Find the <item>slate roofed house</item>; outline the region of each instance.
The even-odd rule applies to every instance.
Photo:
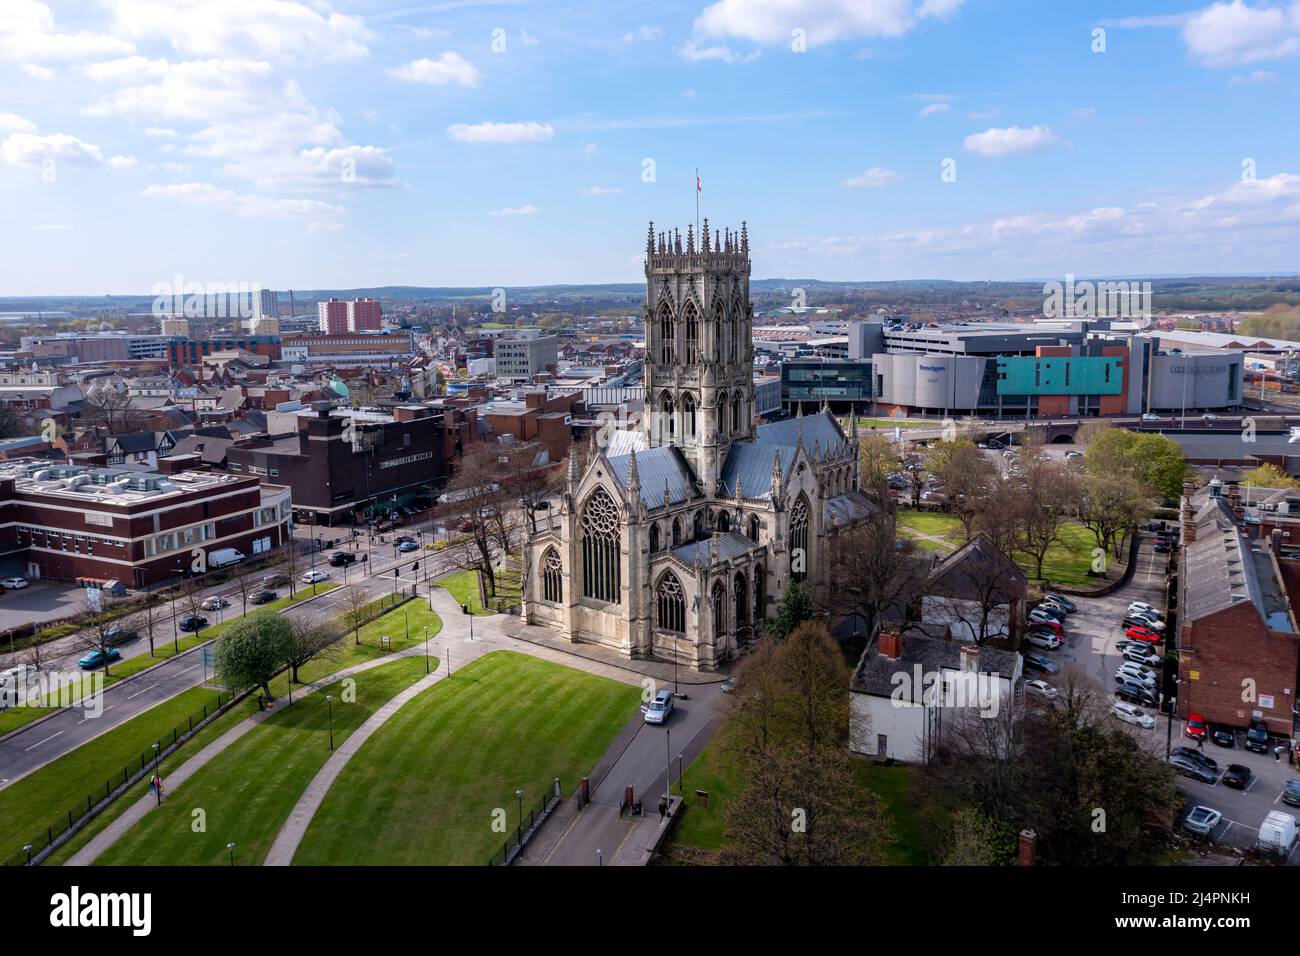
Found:
[[[954,638],[983,644],[991,640],[1007,640],[1013,648],[1017,645],[1026,617],[1025,594],[1027,579],[1025,573],[986,537],[979,535],[937,564],[926,578],[921,601],[921,622],[946,626]]]
[[[156,465],[157,453],[157,444],[154,432],[135,432],[123,435],[111,436],[107,439],[106,448],[107,461],[110,466],[129,466],[136,465],[151,469]]]
[[[962,720],[995,718],[1019,699],[1024,658],[1017,652],[954,640],[923,627],[905,632],[886,631],[862,654],[850,684],[850,751],[878,758],[913,763],[927,763],[941,742],[945,727],[956,730]]]

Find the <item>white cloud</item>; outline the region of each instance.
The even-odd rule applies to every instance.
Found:
[[[1048,126],[1036,126],[1027,129],[1016,126],[1004,128],[991,128],[981,133],[968,135],[964,141],[964,149],[987,157],[1000,157],[1039,150],[1064,142],[1052,132]]]
[[[153,138],[173,139],[180,135],[174,130],[169,128],[149,127],[142,130],[145,136]]]
[[[264,115],[270,110],[306,106],[306,101],[295,83],[281,84],[274,80],[270,63],[251,60],[214,59],[174,62],[137,56],[94,63],[83,68],[84,75],[106,90],[84,112],[92,116],[136,115],[149,120],[163,119],[202,123],[235,116]]]
[[[121,56],[131,53],[134,48],[132,44],[117,37],[89,32],[61,33],[56,30],[53,16],[48,6],[36,0],[4,0],[3,13],[0,17],[0,58],[17,59],[26,62],[56,60],[74,61],[109,56]]]
[[[729,47],[721,44],[702,45],[693,39],[676,50],[677,54],[684,59],[693,62],[718,61],[730,64],[752,62],[759,57],[760,51],[756,50],[743,54],[733,50]]]
[[[700,37],[731,37],[745,39],[761,45],[789,44],[794,29],[804,29],[809,47],[848,39],[866,37],[898,37],[912,29],[923,19],[951,19],[962,6],[962,0],[923,0],[918,4],[910,0],[719,0],[704,9],[694,21],[694,35]]]
[[[663,36],[664,32],[661,28],[655,25],[643,25],[639,26],[634,30],[624,35],[623,42],[628,44],[638,42],[651,42],[658,39]]]
[[[34,231],[43,232],[57,232],[70,231],[72,226],[64,224],[45,223],[47,224],[40,224],[34,227]]]
[[[947,112],[950,108],[949,104],[945,102],[936,102],[923,107],[919,112],[918,116],[923,118],[932,115],[943,112]]]
[[[554,135],[554,128],[550,125],[529,120],[528,122],[506,123],[485,122],[476,124],[454,124],[446,128],[450,139],[460,142],[474,144],[512,144],[550,141]]]
[[[480,80],[480,73],[472,64],[455,52],[449,51],[437,59],[421,58],[409,62],[389,71],[394,78],[407,82],[440,86],[457,85],[468,87],[477,86]]]
[[[106,166],[113,168],[131,168],[137,161],[131,156],[117,156],[105,157],[100,147],[83,141],[76,137],[61,133],[42,135],[32,132],[16,132],[0,142],[0,164],[23,167],[37,166],[48,160],[75,165]]]
[[[1204,65],[1215,67],[1244,65],[1262,61],[1290,57],[1300,54],[1300,0],[1293,0],[1289,4],[1253,7],[1239,0],[1226,3],[1216,3],[1191,15],[1183,28],[1183,39],[1191,55]]]
[[[1239,74],[1232,76],[1229,80],[1229,84],[1233,86],[1245,85],[1270,82],[1277,79],[1277,75],[1267,70],[1259,69],[1255,69],[1246,74]]]
[[[498,210],[490,211],[488,215],[497,216],[532,215],[537,213],[541,210],[534,206],[530,204],[519,207],[508,207]]]
[[[136,40],[166,40],[179,52],[189,55],[220,57],[239,50],[242,55],[278,59],[301,57],[319,61],[355,60],[369,55],[366,43],[371,34],[359,18],[332,12],[320,12],[309,5],[289,0],[175,0],[102,0],[111,10],[117,31]]]
[[[212,184],[191,182],[171,185],[150,185],[141,192],[145,198],[175,199],[188,205],[225,209],[241,216],[278,219],[316,221],[321,228],[335,228],[333,218],[345,212],[341,206],[310,199],[285,199],[238,193],[234,191],[220,188]]]
[[[580,190],[580,194],[593,197],[621,194],[624,191],[619,187],[611,187],[591,186],[584,189]]]
[[[583,145],[584,153],[588,155],[593,155],[597,153],[599,148],[595,142],[589,142]]]
[[[0,133],[15,132],[34,132],[37,128],[35,123],[25,118],[12,113],[0,112]]]
[[[30,63],[23,63],[19,65],[23,73],[35,79],[45,82],[54,80],[57,76],[57,71],[51,68],[44,67]]]
[[[848,188],[872,188],[884,186],[897,180],[899,176],[898,172],[881,167],[874,167],[857,176],[840,181],[842,186]]]

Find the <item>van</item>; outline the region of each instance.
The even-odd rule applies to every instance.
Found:
[[[1284,856],[1289,853],[1296,840],[1297,822],[1294,816],[1280,811],[1270,811],[1260,826],[1256,848]]]
[[[234,548],[227,547],[214,550],[208,554],[208,567],[219,568],[239,563],[245,559],[245,555],[241,552]]]

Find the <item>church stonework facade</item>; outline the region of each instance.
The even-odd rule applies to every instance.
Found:
[[[829,557],[836,534],[869,515],[871,507],[859,489],[856,420],[848,437],[830,412],[755,425],[748,229],[709,233],[706,218],[698,243],[689,225],[686,234],[648,231],[646,251],[644,410],[639,428],[602,431],[582,469],[572,448],[561,506],[527,533],[522,610],[524,623],[553,627],[570,640],[606,645],[631,658],[652,658],[708,671],[735,658],[755,636],[793,581],[823,600],[832,575]]]

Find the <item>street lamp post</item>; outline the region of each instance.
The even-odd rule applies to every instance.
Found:
[[[683,754],[679,753],[678,757],[679,769],[678,779],[679,787],[679,794],[684,797],[683,780]]]
[[[227,847],[229,854],[229,865],[233,867],[234,863],[234,851],[236,844],[233,842],[228,842]]]
[[[667,760],[666,767],[666,777],[665,800],[670,802],[671,796],[671,730],[665,727]]]
[[[157,801],[157,805],[161,807],[161,779],[158,773],[160,752],[160,743],[156,742],[151,745],[154,752],[155,762],[155,772],[154,776],[157,784],[155,790]]]
[[[598,866],[603,866],[603,850],[599,848],[596,851],[598,862]]]
[[[330,742],[329,746],[332,753],[334,748],[334,744],[332,720],[332,705],[333,695],[328,695],[327,693],[326,697],[329,716],[329,738]]]
[[[522,842],[522,801],[523,789],[517,789],[516,794],[518,806],[518,820],[519,842]]]
[[[430,673],[429,641],[428,630],[428,626],[424,625],[424,639],[426,654],[426,676]]]

